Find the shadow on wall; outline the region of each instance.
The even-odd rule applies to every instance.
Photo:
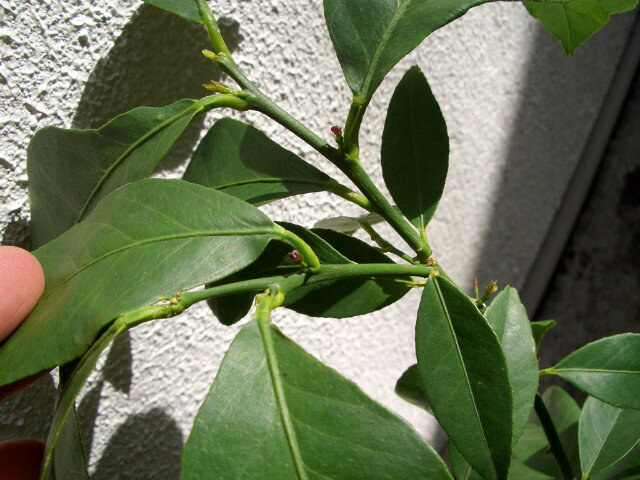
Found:
[[[621,26],[630,25],[633,17],[616,16],[610,25],[598,34],[572,57],[565,56],[558,43],[540,25],[534,41],[524,79],[520,102],[512,131],[505,164],[496,193],[491,216],[475,270],[483,285],[496,278],[501,286],[510,285],[521,289],[549,225],[590,132],[626,41],[626,35],[619,34]]]
[[[150,5],[142,5],[116,40],[108,55],[99,61],[90,76],[80,99],[73,122],[73,128],[97,128],[118,115],[139,106],[164,106],[184,98],[200,98],[209,94],[201,85],[211,80],[220,80],[221,74],[219,69],[201,55],[201,50],[208,47],[210,41],[201,25],[186,21]],[[198,139],[203,123],[203,116],[195,119],[179,141],[160,166],[160,170],[171,169],[181,164],[189,155]],[[223,34],[232,52],[236,50],[242,40],[237,21],[222,17],[219,23]]]

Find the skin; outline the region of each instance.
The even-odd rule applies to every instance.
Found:
[[[44,273],[37,259],[27,251],[16,247],[8,247],[2,246],[0,250],[0,342],[8,337],[30,313],[43,293],[45,281]],[[44,443],[31,440],[15,440],[7,442],[0,443],[0,480],[38,480],[44,449]],[[40,374],[0,389],[0,401],[16,391],[27,386],[43,374]]]

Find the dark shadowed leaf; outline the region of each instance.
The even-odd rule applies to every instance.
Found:
[[[567,54],[572,55],[579,46],[608,23],[612,14],[620,13],[634,9],[638,4],[638,0],[571,0],[565,3],[556,4],[531,1],[524,2],[532,16],[538,19],[546,28],[552,34],[561,42]]]
[[[541,426],[535,411],[526,426],[524,433],[518,443],[514,448],[513,459],[509,474],[509,480],[562,480],[563,476],[554,456],[550,452],[547,438]],[[578,424],[580,416],[580,408],[567,392],[558,387],[552,387],[543,394],[543,399],[552,420],[575,473],[579,473],[578,442]]]
[[[430,412],[432,411],[429,406],[423,390],[422,382],[420,378],[419,370],[417,364],[408,368],[398,380],[395,387],[395,393],[408,402],[420,407]]]
[[[255,205],[260,205],[290,196],[319,191],[328,191],[337,185],[336,181],[270,139],[261,131],[245,123],[229,118],[224,118],[215,123],[199,145],[184,175],[185,180],[218,189]]]
[[[513,398],[513,433],[512,444],[517,443],[529,418],[538,389],[539,378],[535,344],[526,310],[514,288],[508,287],[498,294],[486,311],[485,317],[497,336],[502,346],[507,363]]]
[[[471,8],[492,0],[324,0],[324,13],[331,38],[346,79],[349,86],[354,93],[359,93],[366,101],[370,98],[386,75],[400,60],[422,42],[431,33],[464,14]]]
[[[410,277],[399,277],[390,278],[355,278],[339,280],[328,284],[319,284],[299,288],[288,295],[285,306],[297,312],[311,316],[335,318],[344,318],[371,313],[394,303],[403,297],[409,290]],[[307,230],[295,225],[282,223],[283,227],[297,234],[313,248],[322,263],[330,264],[365,263],[393,263],[389,258],[361,240],[330,230],[315,229]]]
[[[418,313],[416,329],[416,349],[419,369],[427,399],[436,417],[457,449],[476,471],[487,479],[506,479],[511,455],[512,417],[512,397],[505,357],[495,333],[472,301],[454,285],[441,277],[433,276],[427,281]]]
[[[274,224],[255,207],[223,193],[179,180],[147,179],[124,186],[103,200],[86,219],[55,240],[34,252],[44,267],[47,287],[41,300],[28,318],[0,348],[0,386],[48,368],[67,363],[81,355],[93,341],[100,330],[121,313],[155,303],[158,297],[168,297],[180,292],[229,275],[251,263],[257,258],[270,240],[282,236],[282,229]]]
[[[60,433],[54,453],[54,460],[52,464],[52,468],[48,470],[45,478],[48,480],[57,480],[61,479],[70,480],[89,480],[90,478],[87,472],[87,462],[76,411],[73,409],[63,426]]]
[[[627,408],[640,409],[640,334],[621,334],[602,339],[587,345],[572,353],[552,368],[545,371],[561,377],[590,395],[618,408]]]
[[[592,475],[598,473],[612,465],[629,453],[640,440],[640,410],[621,410],[591,397],[585,402],[579,424],[579,444],[582,473]]]
[[[404,215],[420,230],[424,230],[434,214],[443,192],[448,168],[449,142],[446,124],[439,106],[425,77],[418,67],[412,67],[405,75],[398,85],[390,102],[383,135],[381,157],[384,180],[392,197]]]
[[[202,102],[194,100],[182,100],[169,106],[157,108],[139,107],[117,117],[97,130],[71,130],[49,127],[39,130],[29,144],[27,155],[27,165],[31,211],[32,247],[37,248],[52,240],[73,226],[95,207],[99,200],[124,184],[148,177],[197,113],[204,109]]]
[[[174,14],[189,21],[202,23],[200,14],[196,0],[142,0],[146,3],[150,4]]]
[[[533,335],[536,345],[536,350],[538,350],[542,341],[548,332],[554,328],[558,324],[553,320],[547,320],[541,321],[531,322],[531,327]]]
[[[637,445],[634,449],[617,463],[600,473],[593,475],[593,480],[640,480],[640,445]]]
[[[240,331],[226,355],[211,389],[197,416],[183,455],[182,480],[237,478],[245,480],[322,480],[378,480],[452,479],[444,463],[409,425],[370,399],[354,384],[315,359],[283,335],[274,327],[264,326],[261,332],[257,322],[252,321]]]

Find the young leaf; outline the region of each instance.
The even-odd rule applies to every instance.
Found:
[[[245,123],[229,118],[224,118],[215,123],[199,145],[184,175],[185,180],[218,189],[255,205],[261,205],[290,196],[320,191],[329,191],[337,185],[336,181],[270,139],[261,131]]]
[[[565,3],[543,3],[532,1],[525,1],[524,3],[531,14],[541,22],[549,32],[561,42],[567,55],[573,55],[579,46],[608,23],[612,14],[620,13],[634,9],[638,4],[638,0],[571,0]]]
[[[523,431],[533,407],[535,397],[538,390],[538,365],[536,357],[536,349],[527,312],[518,295],[517,291],[511,287],[507,287],[498,294],[486,311],[485,317],[497,336],[502,346],[507,363],[513,398],[513,433],[512,444],[517,443]]]
[[[455,446],[475,470],[487,479],[506,479],[511,453],[512,423],[512,397],[506,362],[501,346],[494,332],[472,301],[454,285],[441,277],[433,276],[427,281],[419,308],[416,329],[416,349],[419,369],[427,399],[437,419]]]
[[[367,314],[381,309],[401,299],[409,290],[410,277],[397,277],[393,278],[355,278],[338,280],[334,282],[299,288],[287,295],[285,302],[286,307],[302,314],[317,317],[344,318]],[[361,240],[330,230],[307,230],[295,225],[282,223],[286,229],[294,232],[309,244],[318,255],[322,263],[328,264],[369,263],[393,263],[389,258]]]
[[[47,472],[45,478],[48,480],[65,479],[76,480],[90,480],[87,470],[87,466],[86,456],[82,441],[80,427],[75,409],[73,409],[63,426],[54,452],[54,460],[51,467]]]
[[[352,91],[368,101],[388,72],[406,55],[421,43],[428,35],[464,14],[471,8],[493,0],[324,0],[324,13],[330,35],[347,82]]]
[[[590,396],[585,403],[579,423],[579,442],[581,466],[583,474],[593,475],[611,466],[630,452],[634,446],[640,442],[640,410],[622,410],[609,405]]]
[[[155,6],[178,16],[186,20],[193,22],[203,23],[196,0],[143,0],[144,2]]]
[[[391,195],[404,215],[418,228],[423,231],[433,216],[443,191],[448,170],[449,142],[446,124],[439,106],[425,77],[418,67],[412,67],[405,75],[395,90],[389,106],[383,135],[381,157],[384,181]]]
[[[68,130],[50,127],[39,130],[30,142],[27,153],[27,165],[31,211],[32,247],[37,248],[52,240],[73,226],[95,207],[99,200],[124,184],[148,177],[196,114],[205,109],[201,100],[182,100],[169,106],[157,108],[139,107],[117,117],[97,130]]]
[[[445,465],[428,444],[406,423],[370,399],[354,384],[312,357],[265,321],[261,329],[256,321],[252,321],[241,330],[227,352],[210,391],[197,416],[183,454],[181,480],[221,478],[303,480],[330,478],[336,480],[377,479],[414,480],[418,478],[452,480]]]
[[[46,278],[46,287],[43,297],[29,317],[0,348],[0,386],[49,368],[67,363],[81,355],[92,342],[100,330],[121,313],[155,303],[158,297],[166,297],[229,275],[251,263],[258,257],[269,241],[282,235],[282,230],[257,209],[235,198],[215,190],[178,180],[147,179],[124,186],[105,198],[84,221],[34,253],[43,266]]]
[[[552,368],[548,369],[544,372],[557,375],[594,397],[618,408],[640,409],[640,334],[621,334],[602,339],[587,345],[572,353]]]
[[[531,328],[533,336],[535,341],[536,347],[536,351],[538,351],[541,343],[546,334],[557,325],[556,321],[552,320],[547,320],[543,321],[539,321],[531,322]]]
[[[431,412],[428,402],[424,393],[417,363],[408,368],[397,381],[395,388],[395,393],[408,402]]]
[[[547,438],[536,414],[532,413],[521,438],[514,448],[513,457],[508,480],[559,480],[563,478],[561,471],[554,457],[550,452]],[[569,460],[575,473],[579,472],[578,443],[578,424],[580,416],[580,409],[573,399],[563,389],[554,386],[547,390],[542,396]]]

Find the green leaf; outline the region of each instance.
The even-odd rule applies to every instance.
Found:
[[[449,460],[456,480],[480,480],[481,478],[471,467],[455,447],[450,440],[448,443]]]
[[[397,381],[395,388],[395,393],[408,402],[431,412],[428,402],[424,393],[422,383],[419,372],[418,365],[416,364],[408,368]]]
[[[539,480],[551,479],[562,480],[562,474],[554,457],[550,452],[547,438],[536,414],[532,413],[521,438],[514,448],[513,460],[509,474],[509,480]],[[575,473],[579,472],[578,443],[578,424],[580,416],[580,408],[569,394],[562,389],[554,386],[547,390],[542,397]]]
[[[508,286],[498,294],[486,311],[485,317],[500,341],[506,359],[512,391],[513,401],[513,431],[512,444],[517,443],[524,429],[533,408],[534,400],[538,390],[539,377],[535,343],[533,338],[529,320],[526,310],[514,288]]]
[[[261,205],[290,196],[320,191],[331,191],[338,183],[322,172],[268,138],[263,132],[245,123],[229,118],[224,118],[215,123],[199,145],[184,175],[185,180],[218,189],[255,205]]]
[[[540,345],[547,333],[557,325],[556,321],[552,320],[547,320],[543,321],[539,321],[531,322],[531,327],[536,346],[536,350],[539,350]]]
[[[384,181],[391,195],[404,215],[418,228],[423,231],[435,213],[443,191],[447,174],[449,153],[449,141],[445,119],[425,77],[418,67],[412,67],[404,76],[394,93],[389,106],[383,135],[381,158]]]
[[[169,106],[157,108],[139,107],[117,117],[97,130],[68,130],[50,127],[39,130],[29,144],[27,155],[27,166],[31,211],[32,245],[37,248],[57,237],[79,221],[96,206],[100,199],[125,184],[148,177],[191,121],[193,117],[204,109],[203,102],[194,100],[182,100]]]
[[[612,465],[629,453],[640,440],[640,410],[625,410],[616,408],[591,397],[585,402],[579,424],[579,440],[581,467],[584,474],[592,475],[598,473]]]
[[[428,35],[464,14],[471,8],[492,0],[324,0],[324,14],[331,38],[348,84],[352,91],[368,101],[388,72],[406,55],[421,43]]]
[[[370,213],[357,217],[339,216],[325,219],[318,221],[314,226],[314,228],[327,229],[334,230],[341,233],[351,235],[362,228],[361,222],[364,222],[371,226],[381,223],[385,221],[383,217],[376,213]]]
[[[344,318],[367,314],[381,309],[401,299],[409,290],[410,277],[401,277],[387,278],[381,277],[376,279],[362,278],[354,278],[339,280],[330,283],[301,287],[288,294],[285,303],[286,307],[300,313],[315,317]],[[307,230],[292,224],[280,223],[283,227],[295,233],[310,245],[324,264],[373,263],[393,263],[389,258],[361,240],[330,230],[315,229]]]
[[[640,480],[640,445],[637,445],[632,451],[611,467],[597,474],[593,475],[593,480]]]
[[[442,277],[434,276],[427,281],[418,313],[416,329],[416,348],[418,364],[426,395],[434,414],[454,445],[477,472],[487,479],[506,479],[511,453],[512,423],[512,394],[505,357],[496,335],[472,301],[454,285]]]
[[[530,1],[524,2],[529,12],[543,24],[547,30],[561,42],[567,54],[572,55],[580,45],[608,23],[612,14],[620,13],[634,9],[638,4],[638,0],[571,0],[563,4],[542,3]]]
[[[622,334],[602,339],[587,345],[572,353],[555,366],[542,372],[557,375],[594,397],[619,408],[640,409],[640,334]]]
[[[126,324],[119,320],[115,320],[105,331],[75,364],[72,371],[68,372],[70,365],[66,365],[60,369],[63,384],[60,395],[48,434],[41,476],[41,480],[53,477],[55,479],[63,459],[66,466],[63,471],[75,470],[81,459],[78,455],[73,455],[74,449],[68,452],[70,442],[81,442],[80,431],[75,432],[71,429],[76,418],[75,401],[86,381],[94,369],[102,353],[118,336],[127,330]],[[68,478],[65,474],[56,478]]]
[[[312,357],[273,327],[264,322],[262,332],[257,322],[253,320],[241,330],[227,352],[210,391],[197,416],[183,454],[181,480],[236,478],[244,480],[332,479],[337,480],[376,479],[413,480],[420,478],[434,480],[451,478],[443,462],[432,449],[409,425],[369,398],[354,384]]]
[[[155,6],[178,16],[189,21],[203,23],[201,17],[196,0],[143,0],[144,2]]]
[[[90,478],[87,472],[87,464],[85,452],[82,442],[80,427],[75,409],[73,409],[63,426],[54,452],[54,461],[52,465],[52,469],[49,469],[46,478],[52,480],[60,479],[71,480],[89,480]]]
[[[103,200],[85,220],[55,240],[34,252],[45,270],[46,288],[43,297],[29,317],[0,348],[0,386],[49,368],[67,363],[81,355],[97,336],[98,332],[121,313],[157,302],[157,297],[168,297],[180,292],[229,275],[251,263],[258,257],[269,241],[282,235],[282,230],[254,207],[226,194],[179,180],[147,179],[124,186]]]

